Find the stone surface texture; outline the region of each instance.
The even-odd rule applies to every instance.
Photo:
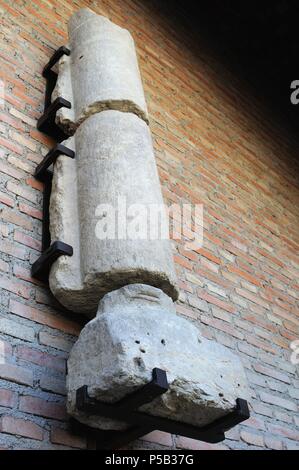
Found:
[[[69,31],[71,55],[60,60],[59,77],[52,99],[61,96],[72,102],[72,109],[61,109],[57,115],[57,121],[71,137],[63,143],[75,151],[75,160],[61,155],[55,164],[50,207],[50,225],[51,239],[64,241],[73,247],[74,253],[72,257],[61,256],[52,266],[49,278],[50,288],[58,300],[69,309],[95,318],[85,326],[71,352],[68,362],[67,391],[68,413],[82,422],[99,429],[125,429],[128,424],[78,411],[75,404],[76,390],[87,384],[90,396],[105,401],[116,402],[151,380],[153,368],[157,367],[167,371],[170,388],[168,392],[141,408],[144,412],[202,426],[234,410],[237,397],[248,398],[246,379],[241,362],[226,348],[203,338],[192,323],[176,315],[173,300],[177,300],[178,294],[168,230],[162,235],[160,229],[168,228],[149,128],[147,122],[146,108],[133,41],[129,33],[89,10],[83,9],[74,14],[69,23]]]
[[[169,239],[128,239],[129,231],[125,235],[126,239],[100,239],[97,234],[97,225],[103,223],[103,217],[111,224],[116,221],[114,234],[118,235],[118,216],[121,212],[118,198],[123,198],[127,208],[136,203],[142,204],[146,211],[142,216],[139,226],[153,228],[153,219],[149,220],[151,213],[149,208],[156,206],[164,208],[149,128],[144,121],[133,114],[110,110],[95,114],[82,123],[74,136],[63,143],[77,152],[74,160],[61,155],[55,165],[50,207],[50,229],[52,242],[57,239],[72,245],[75,253],[72,257],[62,256],[53,264],[49,279],[51,291],[62,304],[71,310],[91,316],[95,315],[99,299],[108,292],[130,283],[143,283],[159,287],[176,301],[177,297],[176,278]],[[126,220],[120,222],[121,227],[127,226],[128,230],[135,215],[128,210]],[[116,209],[112,216],[112,222],[106,206],[99,207],[101,203]],[[165,213],[162,209],[162,216],[165,220]]]
[[[170,387],[168,392],[141,408],[144,412],[154,415],[166,417],[198,426],[202,426],[228,413],[234,408],[238,397],[248,399],[249,395],[245,374],[240,360],[225,347],[202,337],[197,327],[189,321],[176,315],[173,301],[159,289],[141,284],[133,284],[107,294],[99,304],[97,316],[85,326],[71,352],[68,362],[67,388],[68,392],[68,412],[79,420],[93,427],[105,429],[124,429],[124,423],[87,415],[77,410],[75,404],[75,391],[83,385],[87,385],[90,396],[106,402],[115,402],[139,388],[151,380],[152,370],[155,366],[166,371]]]
[[[59,72],[57,84],[52,96],[52,100],[59,96],[71,101],[72,109],[62,108],[57,112],[56,121],[69,135],[73,134],[78,126],[89,116],[107,109],[115,109],[136,114],[148,123],[147,109],[133,39],[130,33],[125,29],[121,28],[104,17],[96,14],[88,9],[80,9],[71,17],[68,25],[70,56],[63,56],[59,63]]]

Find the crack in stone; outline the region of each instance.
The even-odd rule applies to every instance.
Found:
[[[97,102],[90,106],[86,108],[79,118],[75,122],[70,119],[59,116],[59,111],[56,120],[56,124],[64,130],[64,132],[70,136],[74,135],[76,131],[84,121],[93,115],[98,114],[104,111],[113,110],[126,113],[130,113],[134,114],[141,119],[148,125],[149,121],[147,117],[145,112],[137,105],[133,102],[129,100],[107,100],[105,101]]]

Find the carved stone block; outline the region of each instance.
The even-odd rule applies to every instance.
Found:
[[[152,368],[157,367],[166,370],[170,387],[168,392],[141,408],[145,412],[201,427],[227,414],[235,408],[237,398],[247,399],[249,394],[244,370],[240,360],[227,348],[202,337],[197,327],[189,321],[176,315],[173,301],[159,289],[141,284],[134,284],[109,293],[100,302],[97,316],[85,326],[71,352],[68,362],[68,376],[67,380],[68,398],[68,412],[84,423],[96,428],[107,429],[122,429],[126,427],[124,423],[86,414],[78,411],[75,404],[75,391],[83,385],[87,385],[89,396],[105,402],[115,402],[150,381]]]

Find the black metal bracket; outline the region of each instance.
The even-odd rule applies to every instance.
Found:
[[[59,155],[64,155],[71,158],[75,158],[75,153],[70,149],[59,143],[49,152],[37,167],[35,173],[35,177],[44,183],[43,202],[42,250],[42,254],[32,266],[31,271],[32,276],[43,281],[47,281],[51,266],[56,259],[62,255],[72,256],[73,252],[73,248],[69,245],[61,241],[56,241],[50,245],[51,241],[49,226],[49,206],[52,184],[52,173],[49,168],[56,160]],[[72,108],[70,102],[61,97],[57,97],[52,104],[51,100],[51,96],[56,84],[58,75],[51,69],[63,55],[70,55],[70,50],[63,46],[56,50],[43,70],[42,74],[46,81],[46,86],[44,108],[44,113],[37,122],[37,129],[53,138],[58,142],[69,138],[55,122],[56,112],[62,107]]]
[[[160,369],[154,368],[152,374],[152,380],[147,384],[137,391],[115,403],[111,404],[102,402],[89,397],[88,392],[88,387],[84,386],[77,390],[76,397],[76,405],[78,410],[86,412],[92,415],[97,415],[123,422],[131,426],[124,431],[103,431],[94,429],[82,424],[75,420],[72,420],[72,431],[79,434],[83,433],[86,434],[94,440],[96,444],[96,449],[111,449],[121,447],[138,438],[154,430],[159,430],[170,433],[184,436],[211,443],[218,443],[225,439],[225,432],[250,417],[247,401],[239,398],[236,401],[236,406],[235,410],[207,425],[200,428],[190,424],[175,421],[162,417],[150,415],[138,410],[142,405],[152,402],[154,399],[163,394],[169,389],[166,372]]]
[[[69,245],[63,242],[59,241],[55,241],[41,255],[33,264],[31,269],[31,273],[32,277],[45,281],[48,279],[49,272],[50,268],[54,262],[59,256],[63,255],[72,256],[73,254],[73,248]]]
[[[47,183],[52,177],[52,172],[48,171],[49,166],[55,162],[58,156],[63,155],[73,158],[75,157],[75,152],[62,144],[58,143],[55,147],[51,149],[41,162],[36,168],[34,176],[40,181]]]
[[[40,181],[44,182],[43,203],[42,242],[42,254],[32,266],[31,271],[32,277],[36,278],[43,281],[47,281],[50,268],[53,263],[59,256],[63,255],[72,256],[73,252],[73,248],[69,245],[61,241],[57,241],[50,245],[51,241],[49,226],[49,206],[52,184],[52,172],[48,169],[51,164],[54,164],[59,155],[64,155],[70,158],[75,158],[75,152],[62,144],[57,144],[54,148],[49,151],[40,164],[36,167],[35,176]]]
[[[45,95],[44,114],[38,119],[37,126],[38,130],[48,135],[53,138],[58,142],[61,142],[69,137],[55,122],[56,113],[61,107],[71,108],[71,103],[62,97],[59,97],[51,104],[51,96],[57,81],[57,73],[52,70],[53,67],[63,55],[70,55],[70,50],[64,46],[62,46],[56,50],[47,64],[44,68],[42,74],[45,79],[46,77],[46,88]]]

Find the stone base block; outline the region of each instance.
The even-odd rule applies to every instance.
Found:
[[[227,414],[234,409],[237,398],[249,399],[249,395],[245,373],[240,360],[226,348],[202,337],[197,327],[190,322],[176,315],[173,301],[159,289],[141,284],[132,284],[105,295],[99,304],[97,316],[85,326],[71,352],[68,362],[67,386],[68,390],[68,412],[78,420],[92,427],[103,429],[125,429],[127,424],[95,416],[91,416],[77,410],[75,403],[75,394],[77,389],[84,385],[88,385],[88,393],[92,397],[105,402],[115,402],[139,388],[151,380],[152,368],[157,367],[166,371],[170,387],[168,392],[140,409],[152,415],[164,417],[198,426],[203,426]]]

